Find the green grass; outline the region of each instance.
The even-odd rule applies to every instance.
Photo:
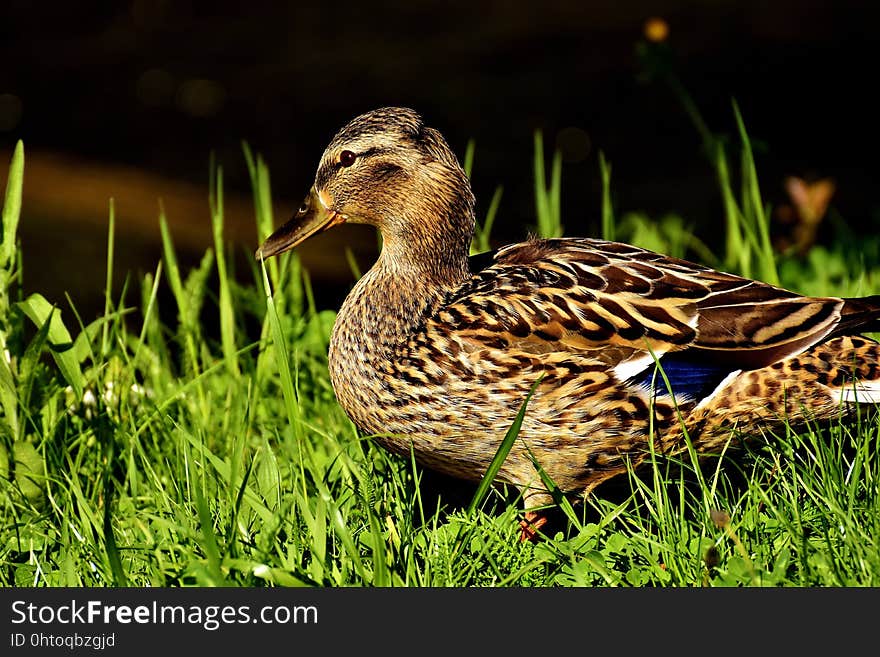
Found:
[[[482,485],[452,492],[424,483],[425,473],[409,459],[389,455],[357,432],[335,401],[327,372],[327,346],[334,315],[315,298],[296,253],[285,254],[236,277],[223,236],[223,176],[213,166],[205,223],[213,228],[214,244],[196,269],[181,271],[163,211],[158,218],[165,254],[153,273],[136,282],[128,272],[113,271],[114,213],[109,212],[105,311],[96,319],[78,317],[74,307],[56,308],[37,293],[22,299],[18,283],[23,256],[16,241],[24,163],[23,147],[18,146],[7,183],[0,254],[0,466],[0,584],[30,586],[194,585],[369,586],[726,586],[730,585],[873,586],[880,584],[880,424],[866,416],[853,423],[758,438],[747,451],[731,448],[697,466],[693,452],[674,459],[651,453],[648,464],[574,507],[564,502],[549,536],[536,543],[520,543],[516,492]],[[692,235],[680,217],[615,216],[611,200],[611,165],[601,158],[603,193],[597,213],[603,234],[770,279],[778,275],[785,284],[804,292],[853,294],[877,291],[878,268],[848,260],[846,247],[817,248],[806,262],[783,258],[769,251],[766,216],[747,135],[737,112],[740,167],[729,166],[724,148],[710,149],[708,164],[716,169],[728,222],[723,256],[717,257]],[[536,135],[534,168],[538,232],[562,235],[559,158],[553,157],[547,184],[542,141]],[[244,148],[253,186],[258,239],[274,226],[268,169],[260,157]],[[474,242],[486,249],[502,195],[499,187]],[[113,297],[113,280],[124,280],[121,294]],[[160,298],[173,298],[173,309],[160,309]],[[504,445],[517,435],[515,422]]]

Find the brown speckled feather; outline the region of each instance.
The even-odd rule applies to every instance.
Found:
[[[561,341],[575,349],[619,347],[617,354],[651,360],[648,345],[657,357],[667,352],[692,349],[715,361],[757,367],[798,352],[826,337],[840,321],[843,301],[837,298],[806,298],[775,287],[627,245],[596,240],[572,238],[536,241],[509,246],[497,252],[494,263],[462,286],[449,301],[449,307],[437,317],[440,323],[462,331],[504,329],[506,340],[546,348],[545,342]]]
[[[339,311],[330,342],[330,375],[339,402],[359,428],[396,453],[413,453],[422,464],[468,480],[481,478],[532,385],[540,378],[517,440],[498,477],[521,488],[529,504],[549,501],[531,458],[532,454],[561,489],[575,497],[639,461],[649,452],[649,441],[667,453],[682,449],[684,430],[701,453],[719,449],[735,427],[753,435],[764,425],[840,415],[857,403],[880,401],[880,345],[856,334],[880,327],[880,299],[813,298],[624,244],[591,239],[528,240],[467,261],[473,229],[473,197],[466,177],[442,137],[411,110],[387,108],[358,117],[338,133],[322,157],[311,196],[296,217],[267,239],[258,254],[268,258],[341,221],[372,224],[383,232],[383,249],[376,264],[359,280]]]

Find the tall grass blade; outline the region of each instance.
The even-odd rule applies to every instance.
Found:
[[[242,506],[245,496],[252,471],[255,463],[255,459],[247,459],[245,465],[245,469],[242,475],[232,507],[232,511],[229,520],[225,541],[227,545],[234,547],[235,543],[234,539],[238,520],[241,513]],[[231,478],[230,484],[234,483]]]
[[[9,272],[13,266],[17,248],[17,230],[20,218],[22,199],[24,172],[24,148],[23,143],[20,139],[15,147],[9,168],[2,215],[2,242],[0,242],[0,269]],[[0,281],[0,283],[8,283],[8,281]]]
[[[486,214],[486,218],[482,224],[478,221],[476,222],[475,231],[470,250],[470,254],[473,255],[489,251],[491,250],[490,234],[500,205],[503,192],[503,187],[499,185],[495,190]]]
[[[518,436],[526,411],[528,403],[541,380],[540,377],[533,385],[520,407],[511,425],[507,431],[485,473],[481,479],[474,495],[467,509],[468,516],[472,516],[478,507],[482,504],[500,469]]]
[[[178,317],[181,327],[185,344],[185,351],[195,378],[199,376],[201,368],[197,339],[199,332],[198,326],[200,306],[199,293],[204,291],[196,289],[200,286],[196,276],[200,272],[199,278],[204,279],[211,264],[212,252],[207,251],[199,269],[191,273],[185,286],[182,280],[174,246],[164,210],[160,203],[159,222],[168,281],[178,308]]]
[[[473,138],[468,140],[466,147],[463,165],[463,169],[466,175],[469,179],[472,177],[475,149],[475,141]]]
[[[3,410],[3,420],[7,426],[11,436],[18,437],[20,430],[18,416],[18,401],[15,393],[16,383],[11,361],[6,358],[8,333],[10,331],[9,320],[10,289],[18,274],[17,228],[20,220],[24,172],[24,151],[23,142],[19,139],[14,150],[9,169],[2,213],[2,241],[0,241],[0,404]]]
[[[227,368],[231,375],[238,377],[239,371],[235,338],[235,322],[230,289],[229,277],[227,271],[223,234],[224,220],[223,187],[223,172],[220,166],[212,169],[213,175],[209,191],[216,263],[219,282],[219,313],[222,351]]]
[[[539,234],[543,235],[549,223],[549,215],[550,211],[547,196],[543,138],[541,131],[535,131],[533,139],[534,143],[533,164],[534,188],[537,224]]]
[[[725,151],[722,143],[718,140],[715,144],[713,158],[720,191],[721,191],[726,223],[725,257],[724,264],[726,269],[739,272],[742,276],[751,277],[751,270],[749,254],[744,245],[742,233],[742,228],[744,221],[733,192]]]
[[[541,465],[529,446],[526,444],[526,449],[543,485],[550,494],[554,501],[561,509],[573,526],[579,531],[582,529],[582,524],[567,496],[561,490]]]
[[[561,180],[562,158],[560,151],[556,150],[553,156],[551,174],[551,182],[549,192],[548,204],[550,212],[549,223],[545,237],[561,237],[564,231],[561,221]]]
[[[104,495],[103,530],[106,553],[113,577],[113,585],[119,587],[127,587],[129,584],[121,559],[117,545],[112,525],[112,515],[111,510],[112,506],[113,494],[109,472],[109,464],[107,474],[105,474]]]
[[[258,243],[262,243],[274,230],[274,214],[271,193],[270,177],[268,167],[262,156],[258,154],[255,156],[246,142],[241,142],[249,174],[254,203]],[[299,263],[299,256],[294,252],[289,252],[278,258],[272,258],[266,264],[269,270],[270,279],[276,288],[284,284],[281,277],[288,261],[292,261],[295,265]],[[292,297],[295,308],[298,298],[298,289],[299,281],[297,276],[293,275]]]
[[[112,290],[113,268],[115,236],[115,203],[112,197],[109,202],[108,235],[106,266],[105,296],[104,315],[105,319],[109,318],[111,313],[112,299]],[[102,328],[101,351],[100,352],[102,357],[107,355],[109,345],[108,341],[109,321],[106,320]]]
[[[48,341],[50,322],[44,322],[26,349],[20,360],[18,375],[18,392],[22,408],[28,408],[34,383],[38,373],[39,360]],[[10,378],[9,385],[13,387],[11,392],[15,392],[13,383]],[[3,385],[7,385],[4,380]]]
[[[264,288],[266,296],[267,312],[267,321],[271,330],[273,347],[277,350],[276,359],[288,420],[293,432],[299,458],[301,482],[303,489],[303,499],[307,498],[305,473],[303,460],[304,440],[299,401],[290,367],[290,362],[282,329],[264,262],[261,261]]]
[[[761,277],[764,281],[776,285],[780,283],[770,236],[770,229],[768,217],[762,201],[750,138],[747,133],[738,104],[734,100],[733,104],[734,114],[743,150],[743,164],[744,206],[748,207],[753,220],[753,232],[757,235],[756,253],[761,271]]]
[[[355,280],[359,280],[362,275],[361,269],[351,248],[346,246],[345,253],[345,257],[351,273],[354,279]]]
[[[610,188],[611,166],[607,161],[602,150],[599,153],[599,165],[602,189],[601,208],[601,214],[602,236],[604,240],[613,241],[616,239],[615,234],[615,223]]]
[[[141,329],[138,340],[132,360],[133,363],[138,363],[138,356],[143,345],[147,342],[148,334],[152,332],[153,336],[158,336],[159,330],[158,313],[156,310],[159,285],[162,277],[162,262],[158,261],[155,275],[151,277],[148,274],[145,278],[143,289],[144,293],[144,300],[142,312],[143,319]],[[154,341],[159,342],[158,338]]]
[[[205,552],[207,563],[207,570],[211,586],[222,586],[225,580],[222,569],[222,559],[215,532],[214,532],[211,514],[201,488],[201,482],[195,481],[192,486],[202,538],[202,546]]]
[[[539,236],[545,238],[560,237],[563,232],[561,222],[561,155],[557,150],[554,154],[551,167],[551,179],[549,187],[547,183],[544,156],[543,135],[537,130],[534,134],[534,150],[533,165],[534,185],[537,219],[537,231]]]

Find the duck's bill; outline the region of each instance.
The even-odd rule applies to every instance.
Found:
[[[313,186],[308,196],[294,216],[268,237],[255,253],[256,259],[266,259],[292,249],[306,240],[310,237],[344,221],[344,216],[329,209],[322,200]]]

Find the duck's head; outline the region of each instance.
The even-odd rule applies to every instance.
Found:
[[[257,257],[267,258],[291,249],[316,234],[341,223],[360,223],[373,225],[382,231],[383,249],[401,264],[408,259],[429,259],[445,261],[453,251],[458,259],[466,259],[474,225],[473,207],[474,201],[469,182],[455,155],[439,132],[425,125],[419,114],[407,108],[382,108],[357,117],[340,130],[327,147],[320,160],[313,187],[294,217],[269,236],[256,252]]]

